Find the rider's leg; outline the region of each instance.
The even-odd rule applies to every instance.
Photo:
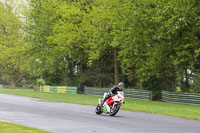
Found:
[[[101,105],[103,105],[106,100],[111,97],[111,93],[109,92],[108,92],[103,101]]]

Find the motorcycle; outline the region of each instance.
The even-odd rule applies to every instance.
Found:
[[[111,116],[115,116],[118,112],[120,108],[121,105],[125,103],[124,94],[124,92],[122,91],[118,91],[117,94],[112,96],[104,102],[103,106],[101,106],[103,99],[98,99],[98,103],[99,102],[97,106],[95,111],[97,115],[99,115],[103,113],[108,114]],[[105,97],[107,93],[106,94],[105,92],[103,97],[105,98]]]

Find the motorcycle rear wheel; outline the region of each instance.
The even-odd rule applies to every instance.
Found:
[[[120,108],[120,105],[118,104],[116,104],[113,109],[111,108],[110,112],[110,116],[115,116],[118,112]]]
[[[101,106],[98,104],[95,111],[96,114],[99,115],[103,113],[101,109]]]

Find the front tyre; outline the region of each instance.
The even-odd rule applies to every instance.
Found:
[[[117,104],[112,108],[111,108],[110,112],[110,116],[113,116],[117,114],[120,108],[120,106],[121,105]]]
[[[98,104],[96,108],[95,113],[98,115],[102,114],[101,108],[102,107]]]

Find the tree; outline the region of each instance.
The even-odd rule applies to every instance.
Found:
[[[133,1],[132,6],[128,12],[132,19],[128,19],[128,25],[127,30],[124,35],[128,35],[126,41],[122,46],[124,49],[120,53],[121,57],[123,60],[122,62],[123,70],[127,70],[136,69],[137,77],[140,81],[140,83],[147,82],[150,77],[154,77],[158,78],[163,88],[164,89],[173,91],[180,82],[186,83],[188,78],[192,76],[187,74],[188,69],[192,70],[193,62],[194,64],[198,63],[193,59],[199,57],[194,53],[199,46],[197,45],[199,41],[197,34],[196,29],[198,29],[199,17],[194,17],[197,19],[192,19],[193,17],[198,15],[199,9],[197,9],[198,2],[192,1],[184,1],[180,2],[176,1],[165,1],[167,0],[159,1],[145,0],[143,1]]]
[[[105,56],[106,55],[110,55],[103,62],[107,61],[113,66],[114,78],[115,85],[116,84],[122,79],[120,75],[121,71],[118,60],[118,54],[120,50],[121,40],[119,33],[125,28],[121,26],[121,22],[123,23],[124,16],[125,11],[122,11],[125,9],[126,3],[126,2],[130,3],[127,1],[119,1],[115,0],[109,1],[103,1],[97,0],[93,3],[95,3],[92,7],[91,13],[86,16],[87,20],[84,22],[88,24],[85,28],[88,33],[91,33],[90,40],[85,44],[88,49],[87,51],[89,55],[89,63],[93,62],[94,60],[98,60]]]
[[[99,86],[108,86],[112,83],[122,80],[132,86],[144,87],[146,83],[150,84],[155,82],[165,90],[175,91],[177,86],[185,88],[188,92],[193,80],[198,77],[199,73],[199,11],[199,0],[192,1],[184,0],[183,1],[165,0],[158,1],[154,0],[145,0],[135,1],[125,0],[121,1],[117,0],[75,0],[62,0],[58,1],[54,0],[48,0],[44,1],[38,0],[30,0],[29,36],[30,42],[30,54],[37,67],[38,77],[42,77],[50,84],[79,84],[83,83],[88,85]]]
[[[1,66],[0,72],[7,81],[10,81],[11,87],[11,88],[15,88],[16,84],[21,80],[26,73],[27,71],[27,63],[26,59],[23,54],[24,54],[26,48],[24,39],[23,38],[22,26],[22,22],[20,21],[18,16],[13,12],[12,7],[12,6],[8,4],[9,3],[4,4],[0,2],[0,29],[0,68]]]

